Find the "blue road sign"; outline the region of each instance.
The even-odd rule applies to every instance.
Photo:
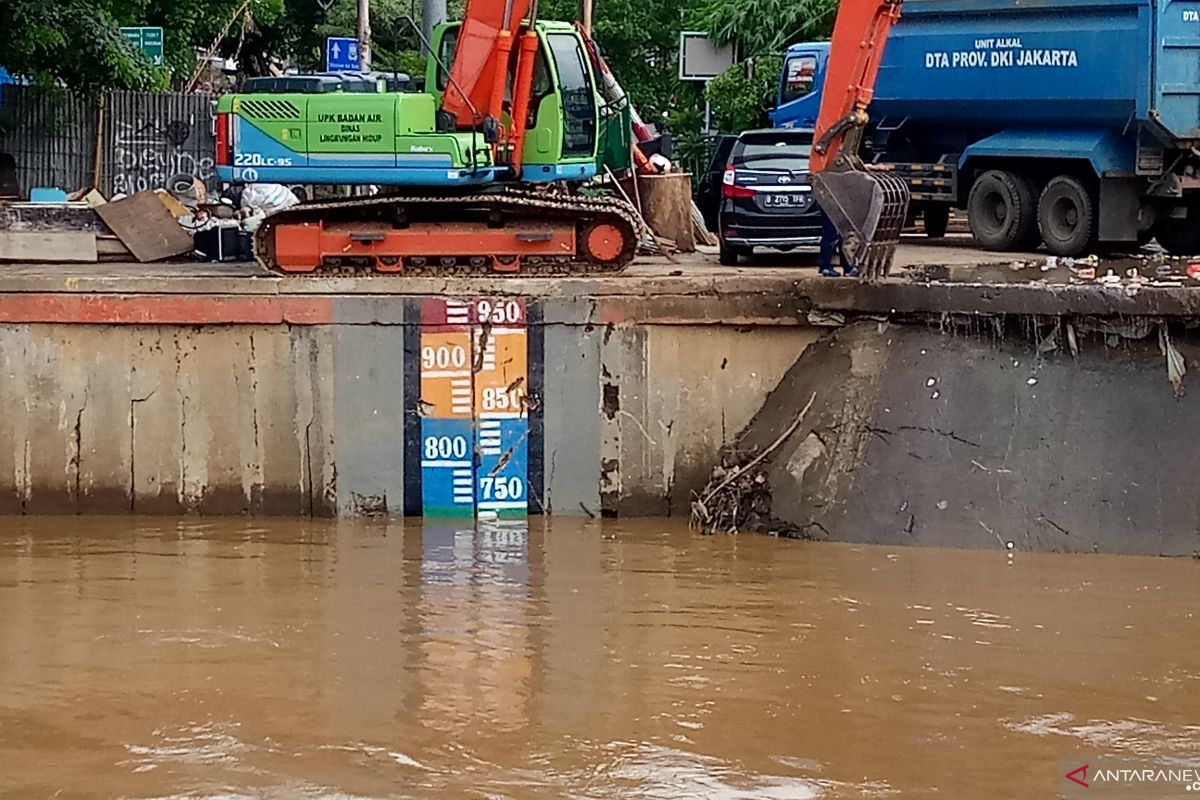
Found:
[[[344,37],[328,37],[326,51],[326,71],[331,72],[356,72],[361,70],[359,47],[358,41],[354,38]]]

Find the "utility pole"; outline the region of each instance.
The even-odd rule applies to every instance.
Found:
[[[592,35],[593,15],[593,0],[580,0],[579,7],[579,22],[584,31],[589,37]]]
[[[447,9],[446,0],[421,0],[421,31],[426,41],[432,41],[433,27],[446,21],[447,15]]]
[[[371,67],[371,38],[370,15],[370,0],[357,0],[357,38],[359,46],[360,68],[364,71],[369,71]]]

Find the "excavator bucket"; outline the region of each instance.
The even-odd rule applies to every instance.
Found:
[[[878,279],[888,275],[899,239],[906,220],[910,197],[909,189],[903,181],[890,173],[865,169],[840,161],[811,176],[812,187],[818,203],[841,234],[844,256],[867,279]]]

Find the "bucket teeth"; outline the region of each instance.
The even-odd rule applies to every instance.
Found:
[[[817,201],[841,234],[846,257],[865,279],[874,280],[888,275],[907,215],[910,195],[907,185],[893,174],[850,166],[834,166],[813,176],[812,181]]]

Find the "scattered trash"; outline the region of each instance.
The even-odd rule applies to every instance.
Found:
[[[944,500],[940,500],[936,505],[938,510],[946,510],[948,507],[948,501]]]
[[[1186,269],[1186,274],[1193,279],[1200,279],[1200,262],[1192,262]]]
[[[931,399],[937,400],[940,396],[940,391],[935,390],[931,395]]]
[[[739,530],[755,529],[757,523],[770,520],[771,490],[765,471],[756,467],[798,430],[817,398],[814,393],[792,423],[774,442],[748,461],[743,461],[746,454],[727,453],[720,464],[714,468],[708,483],[700,493],[692,496],[690,524],[706,534],[721,532],[735,533]]]
[[[1056,269],[1059,265],[1059,259],[1055,256],[1048,256],[1041,268],[1042,273]]]
[[[1172,385],[1174,396],[1178,398],[1183,396],[1182,381],[1186,373],[1186,363],[1184,357],[1172,344],[1166,323],[1160,323],[1158,328],[1159,340],[1159,347],[1166,359],[1169,379]]]
[[[1058,349],[1059,345],[1059,337],[1061,330],[1061,322],[1056,322],[1055,326],[1051,332],[1040,342],[1036,350],[1040,354],[1051,352]]]
[[[1027,385],[1031,386],[1035,386],[1038,382],[1037,378],[1033,377],[1030,377],[1027,381]]]
[[[845,315],[840,312],[836,312],[812,310],[807,313],[807,320],[811,325],[825,327],[843,327],[846,323]]]
[[[1155,268],[1155,273],[1160,276],[1170,275],[1174,272],[1173,267],[1167,264],[1160,264]]]
[[[1074,276],[1082,280],[1094,280],[1096,277],[1096,270],[1092,267],[1088,267],[1086,268],[1082,268],[1074,271]]]
[[[36,187],[30,189],[30,202],[39,204],[52,203],[64,203],[68,201],[67,193],[61,189],[53,187]]]
[[[1099,283],[1107,286],[1111,286],[1121,283],[1121,278],[1110,268],[1105,275],[1099,279]]]
[[[937,382],[937,378],[931,377],[927,379],[926,384],[927,387],[933,387]]]
[[[299,204],[299,200],[293,192],[285,186],[278,184],[252,184],[246,187],[242,193],[241,200],[241,206],[248,216],[262,214],[264,217],[271,214]]]
[[[193,213],[208,201],[207,194],[207,189],[203,181],[187,173],[182,173],[170,177],[166,182],[166,191],[183,206]]]

